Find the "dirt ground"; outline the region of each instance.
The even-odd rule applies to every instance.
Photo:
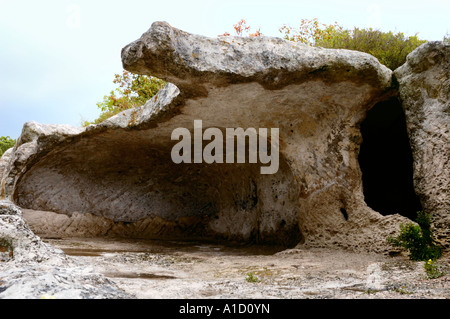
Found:
[[[75,239],[46,239],[45,241],[63,250],[78,262],[85,264],[114,281],[121,289],[139,299],[220,299],[224,298],[239,299],[322,299],[329,298],[348,299],[372,298],[381,299],[435,299],[450,298],[450,256],[446,253],[438,262],[440,269],[448,274],[435,279],[429,279],[424,269],[424,262],[411,262],[406,255],[392,257],[376,254],[366,254],[322,248],[308,248],[304,247],[282,250],[272,247],[249,246],[245,247],[228,247],[221,245],[199,243],[123,240],[91,239]]]

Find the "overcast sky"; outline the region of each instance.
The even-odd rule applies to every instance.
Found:
[[[420,38],[428,40],[441,40],[450,29],[450,0],[404,1],[357,1],[351,0],[329,1],[322,0],[308,1],[281,0],[273,1],[254,0],[190,1],[96,0],[47,0],[36,1],[0,0],[0,136],[18,137],[25,122],[32,120],[42,123],[67,124],[79,126],[82,120],[94,120],[99,114],[96,104],[114,88],[113,75],[122,71],[120,54],[122,47],[137,39],[156,21],[166,21],[175,27],[191,33],[214,37],[227,31],[231,33],[233,24],[244,18],[253,29],[260,27],[264,35],[281,36],[278,30],[284,24],[296,26],[302,18],[310,19],[318,18],[320,22],[330,24],[337,22],[347,28],[360,27],[372,27],[387,31],[400,31],[411,36],[418,32]]]

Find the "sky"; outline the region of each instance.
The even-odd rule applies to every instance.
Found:
[[[278,29],[284,25],[298,26],[301,19],[318,18],[319,22],[329,24],[338,23],[346,28],[366,28],[370,27],[384,31],[404,32],[407,36],[417,34],[422,40],[441,40],[450,30],[450,0],[405,1],[323,0],[308,1],[280,0],[275,1],[253,0],[202,0],[177,1],[109,0],[44,0],[38,1],[0,0],[0,136],[18,137],[25,122],[32,121],[48,124],[68,124],[79,127],[84,120],[94,120],[100,112],[95,104],[116,87],[113,83],[114,74],[122,72],[121,48],[140,37],[156,21],[165,21],[177,28],[187,32],[212,37],[228,32],[233,33],[233,25],[244,18],[254,31],[259,28],[265,36],[282,37]]]

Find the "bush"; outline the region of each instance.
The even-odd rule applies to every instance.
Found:
[[[391,32],[383,32],[371,29],[364,29],[354,28],[354,31],[344,30],[337,30],[331,37],[319,39],[316,43],[316,46],[327,48],[346,49],[355,50],[368,53],[374,56],[383,64],[392,70],[394,70],[405,63],[407,55],[427,41],[418,39],[417,35],[407,37],[401,32],[395,34]]]
[[[4,153],[5,151],[15,146],[16,140],[12,139],[8,136],[6,137],[2,136],[1,138],[0,136],[0,158]]]
[[[260,282],[260,279],[253,274],[252,272],[248,272],[247,274],[246,281],[249,282]]]
[[[437,263],[431,259],[429,259],[424,265],[424,269],[427,275],[428,279],[435,279],[445,275],[447,273],[440,269],[439,265],[435,264]]]
[[[122,75],[116,74],[113,83],[117,84],[119,87],[109,93],[111,94],[103,97],[103,101],[98,103],[97,106],[101,111],[100,116],[92,122],[86,121],[82,123],[83,126],[87,126],[91,124],[98,124],[111,117],[125,110],[142,106],[158,92],[162,88],[166,85],[166,82],[160,79],[143,75],[138,75],[127,71],[123,71]]]
[[[434,241],[431,230],[431,216],[423,212],[418,212],[417,223],[418,225],[411,223],[400,225],[400,234],[395,238],[391,236],[387,239],[389,243],[395,246],[404,248],[409,251],[409,257],[411,260],[418,261],[435,260],[441,257],[441,247],[437,246]]]
[[[328,25],[319,23],[317,18],[310,20],[306,19],[302,19],[298,28],[295,28],[291,26],[285,25],[278,30],[284,34],[283,38],[290,41],[303,43],[311,46],[315,46],[320,40],[325,39],[330,39],[337,36],[344,31],[342,27],[337,24],[337,22],[333,25]]]
[[[299,42],[319,47],[337,49],[344,49],[355,50],[371,54],[376,57],[379,61],[390,69],[394,70],[405,63],[407,55],[426,41],[418,39],[417,34],[413,36],[407,37],[402,33],[383,32],[378,30],[353,28],[353,30],[348,30],[337,24],[331,25],[321,24],[315,19],[311,20],[303,19],[299,28],[293,28],[289,26],[284,26],[279,30],[284,34],[284,38],[295,42]]]

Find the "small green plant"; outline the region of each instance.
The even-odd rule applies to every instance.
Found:
[[[420,211],[416,220],[417,225],[413,223],[403,224],[400,225],[400,234],[396,237],[389,236],[387,239],[388,243],[394,246],[401,247],[409,251],[409,259],[416,261],[425,261],[430,259],[435,260],[441,257],[441,247],[436,245],[432,235],[431,226],[431,218],[430,214]]]
[[[400,287],[393,290],[401,294],[412,294],[414,293],[408,290],[404,287]]]
[[[375,293],[380,292],[380,290],[374,289],[368,289],[364,291],[364,293],[369,295],[372,294],[377,294]]]
[[[8,136],[4,137],[5,136],[1,136],[0,139],[0,158],[4,153],[5,151],[15,146],[16,140],[12,139]]]
[[[260,282],[260,279],[255,276],[252,272],[248,272],[247,274],[246,281],[249,282]]]
[[[424,264],[424,268],[428,278],[431,279],[439,278],[440,277],[446,274],[445,272],[441,271],[440,267],[438,266],[436,262],[431,259],[430,259]]]

